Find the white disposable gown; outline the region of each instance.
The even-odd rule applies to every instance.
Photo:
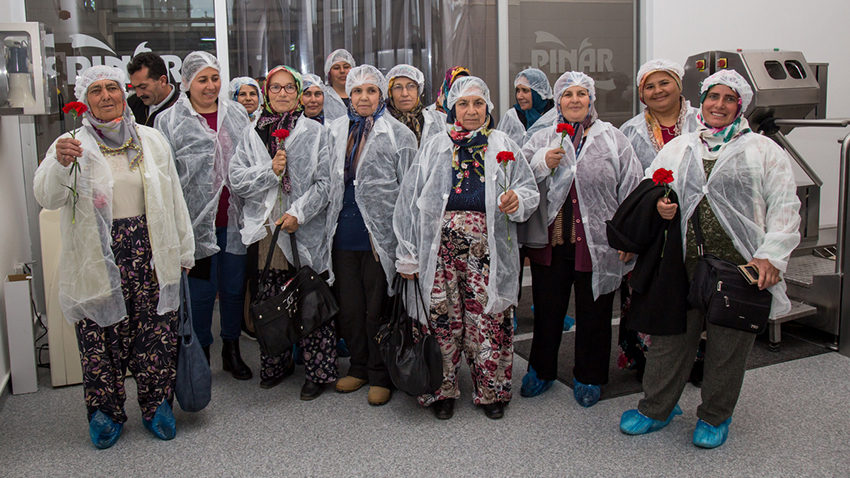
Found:
[[[322,85],[324,96],[324,106],[325,124],[328,124],[338,118],[347,118],[347,113],[348,109],[343,100],[332,86],[326,85]]]
[[[621,132],[628,138],[638,157],[644,170],[650,165],[658,153],[652,143],[650,137],[644,111],[637,115],[626,122],[620,128]],[[681,134],[686,134],[696,131],[700,126],[697,117],[699,110],[690,106],[689,102],[685,99],[688,110],[682,128]]]
[[[397,241],[393,229],[393,216],[401,182],[417,151],[416,137],[407,127],[385,112],[375,123],[364,144],[357,164],[355,178],[355,199],[369,233],[373,247],[379,258],[389,284],[394,276]],[[327,219],[327,238],[330,248],[335,235],[337,224],[342,205],[345,186],[344,181],[345,156],[349,133],[349,121],[347,117],[338,119],[329,125],[331,150],[330,193],[330,202]]]
[[[520,120],[517,112],[515,108],[511,107],[498,123],[497,130],[504,132],[504,133],[521,147],[524,146],[526,129]]]
[[[217,131],[213,131],[202,116],[194,110],[188,97],[181,95],[177,102],[170,108],[156,117],[155,126],[171,144],[185,199],[193,224],[195,240],[195,258],[200,259],[211,256],[219,251],[216,238],[215,221],[222,189],[225,185],[230,189],[228,174],[231,159],[250,122],[244,106],[223,97],[218,98]],[[228,210],[227,243],[226,252],[239,255],[247,253],[240,237],[242,200],[237,195],[231,195]]]
[[[706,181],[703,159],[708,153],[699,136],[699,131],[678,137],[666,145],[646,171],[646,178],[660,168],[672,170],[674,179],[671,185],[678,197],[684,248],[689,218],[702,198],[706,197],[718,220],[742,257],[748,261],[754,258],[769,260],[772,265],[784,273],[791,253],[800,242],[799,226],[800,222],[799,210],[800,202],[796,193],[796,184],[789,155],[768,138],[751,132],[731,141],[720,152],[710,176]],[[768,289],[773,295],[771,316],[781,315],[789,311],[791,306],[786,294],[785,282],[781,281]]]
[[[539,195],[531,169],[521,156],[518,145],[501,132],[495,130],[490,133],[485,159],[485,191],[488,251],[490,255],[488,297],[484,312],[489,314],[502,312],[517,303],[520,261],[515,222],[526,221],[539,205]],[[400,273],[410,274],[419,273],[422,297],[430,298],[435,276],[440,245],[441,230],[446,206],[456,173],[452,167],[453,142],[448,134],[436,136],[424,143],[405,179],[396,207],[394,226],[399,239],[397,268]],[[518,195],[519,209],[508,216],[511,221],[506,224],[504,215],[498,208],[503,191],[500,185],[506,185]],[[506,171],[496,160],[497,153],[511,151],[517,160],[507,163]]]
[[[112,253],[112,197],[120,192],[113,189],[111,166],[86,128],[78,128],[75,133],[85,154],[78,160],[82,169],[78,173],[76,189],[79,195],[76,204],[76,214],[72,214],[73,200],[68,186],[74,185],[70,167],[63,167],[56,159],[56,141],[48,150],[34,177],[34,197],[44,209],[61,209],[62,252],[60,259],[59,302],[66,319],[72,324],[87,317],[102,327],[113,325],[127,316],[119,271]],[[144,185],[145,213],[152,254],[152,264],[159,288],[158,315],[178,310],[181,269],[194,267],[194,244],[191,221],[185,203],[169,145],[159,132],[149,127],[137,125],[144,157],[140,164]],[[59,138],[71,138],[69,132]]]
[[[553,175],[545,163],[545,155],[549,150],[558,148],[561,143],[561,134],[557,133],[555,123],[536,133],[523,148],[523,152],[530,160],[531,166],[538,181],[548,177],[549,185],[547,211],[548,224],[552,224],[568,196],[572,185],[575,181],[582,221],[592,262],[592,286],[594,299],[615,290],[620,286],[623,276],[634,267],[634,259],[627,263],[620,261],[618,251],[608,245],[605,221],[612,218],[620,205],[638,184],[643,176],[640,163],[628,140],[619,130],[609,123],[597,119],[588,130],[584,144],[577,159],[569,135],[562,142],[566,153]]]
[[[327,129],[317,122],[302,115],[284,142],[287,159],[287,170],[290,178],[291,195],[280,193],[279,178],[272,169],[272,159],[265,144],[253,128],[247,128],[230,166],[230,180],[232,192],[243,199],[243,227],[241,231],[241,240],[246,246],[257,242],[269,233],[267,224],[272,224],[286,213],[296,218],[299,226],[295,234],[301,264],[310,266],[319,273],[329,270],[330,260],[326,228],[330,178],[330,160]],[[282,227],[278,243],[290,264],[294,262],[288,233]]]

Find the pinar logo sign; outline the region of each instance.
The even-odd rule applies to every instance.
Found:
[[[531,67],[537,68],[545,72],[558,75],[566,71],[583,71],[589,73],[614,72],[613,63],[614,54],[611,49],[603,48],[593,48],[589,38],[585,38],[578,48],[569,48],[553,34],[543,31],[536,31],[536,46],[541,47],[547,46],[549,49],[531,49]],[[610,79],[596,82],[596,90],[615,90],[614,80]]]
[[[73,56],[65,56],[65,72],[67,73],[69,85],[74,85],[78,75],[91,66],[105,65],[119,68],[126,72],[127,63],[137,54],[152,51],[147,45],[147,41],[138,44],[133,55],[123,55],[119,57],[111,47],[97,38],[83,34],[70,34],[71,46],[76,52],[84,53],[93,52],[89,55]],[[183,59],[177,55],[161,55],[173,79],[179,79]],[[49,74],[56,76],[55,57],[48,57],[47,62],[47,70]],[[47,45],[54,44],[54,35],[47,35]]]

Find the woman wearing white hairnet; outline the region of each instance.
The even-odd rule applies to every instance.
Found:
[[[329,125],[331,140],[330,205],[328,211],[328,239],[332,241],[332,259],[336,293],[340,309],[337,321],[340,332],[351,353],[348,375],[337,382],[336,391],[344,393],[353,392],[368,383],[370,387],[367,401],[373,405],[382,405],[390,401],[392,384],[387,369],[379,355],[375,341],[388,292],[388,285],[395,273],[396,238],[393,232],[393,215],[400,184],[417,150],[416,137],[408,128],[386,113],[387,81],[378,69],[370,65],[361,65],[348,72],[345,91],[352,97],[347,117],[339,118]]]
[[[396,207],[394,226],[399,239],[397,269],[407,280],[419,275],[422,296],[430,299],[430,312],[426,325],[439,342],[442,352],[444,380],[440,389],[419,399],[423,405],[431,405],[438,419],[449,419],[453,415],[454,401],[460,396],[457,374],[462,353],[466,355],[474,383],[473,403],[482,407],[487,418],[500,419],[512,395],[511,381],[513,357],[512,307],[516,305],[518,292],[519,256],[515,222],[525,221],[538,206],[539,196],[531,169],[516,144],[503,133],[487,127],[492,106],[487,85],[476,76],[457,79],[445,102],[454,125],[448,133],[436,136],[423,144],[404,182]]]
[[[324,93],[324,113],[326,122],[329,123],[338,118],[347,116],[347,112],[349,109],[350,101],[347,89],[347,77],[350,71],[356,64],[351,53],[344,49],[338,49],[331,53],[327,58],[325,62],[324,69],[326,83],[323,87]]]
[[[446,116],[442,113],[432,110],[426,110],[421,98],[425,83],[424,74],[418,69],[408,64],[401,64],[392,68],[388,73],[387,77],[390,95],[387,101],[387,109],[391,115],[404,124],[416,135],[417,142],[421,145],[430,137],[445,132],[446,124]]]
[[[644,111],[622,125],[620,129],[630,141],[641,163],[642,171],[648,167],[665,144],[680,135],[696,131],[699,124],[697,118],[698,111],[682,95],[682,79],[685,70],[677,63],[664,59],[654,59],[642,65],[638,72],[637,83],[640,101],[646,105]],[[637,369],[638,378],[642,377],[645,364],[644,354],[650,339],[639,327],[641,318],[630,325],[630,290],[626,280],[620,289],[621,309],[619,335],[620,348],[618,362],[620,368]],[[698,372],[702,359],[698,357],[699,368],[695,366],[694,384],[698,384],[701,380]]]
[[[784,315],[791,307],[781,278],[791,253],[799,243],[800,206],[790,157],[771,140],[751,131],[743,115],[753,96],[752,89],[743,77],[733,70],[722,70],[705,79],[701,86],[700,127],[698,131],[682,135],[666,145],[646,171],[647,178],[660,168],[672,171],[674,181],[670,184],[678,199],[678,204],[661,197],[656,208],[663,219],[680,221],[684,248],[684,265],[690,278],[697,263],[696,239],[688,221],[696,213],[704,234],[704,250],[738,264],[753,264],[758,270],[758,288],[769,290],[773,297],[771,316]],[[624,412],[619,426],[625,434],[636,435],[651,432],[666,426],[681,410],[677,404],[688,378],[694,351],[704,329],[707,335],[704,378],[701,389],[702,403],[696,410],[698,419],[692,442],[702,448],[716,448],[726,441],[732,416],[742,387],[746,363],[755,339],[755,334],[709,323],[702,312],[691,310],[681,319],[686,325],[686,333],[678,335],[652,335],[643,382],[645,395],[636,409]]]
[[[193,223],[196,265],[189,273],[194,328],[208,358],[213,339],[211,328],[214,304],[218,295],[221,327],[223,369],[239,380],[248,380],[254,375],[242,359],[239,346],[245,295],[246,248],[242,243],[239,233],[242,216],[242,199],[231,194],[228,173],[230,162],[249,122],[245,108],[220,94],[220,66],[216,58],[207,52],[192,52],[183,60],[181,90],[183,94],[174,106],[156,118],[155,126],[168,140],[172,148],[184,195]]]
[[[322,88],[322,80],[316,75],[307,73],[302,75],[303,81],[303,90],[300,99],[300,101],[303,106],[305,116],[321,124],[325,124],[324,107],[324,92]]]
[[[612,217],[622,202],[637,185],[642,177],[640,164],[627,138],[609,123],[597,119],[595,106],[596,94],[593,79],[581,72],[566,72],[557,80],[554,89],[560,119],[534,135],[522,148],[538,180],[549,180],[547,212],[550,242],[542,249],[526,249],[531,265],[535,322],[528,372],[523,379],[521,395],[531,398],[548,390],[557,376],[557,364],[564,320],[568,307],[571,287],[575,289],[575,340],[574,397],[581,406],[590,407],[600,399],[602,385],[608,383],[608,369],[611,344],[611,322],[614,295],[624,276],[633,266],[631,254],[619,253],[608,245],[605,221]]]
[[[237,77],[230,81],[228,91],[231,99],[242,105],[246,110],[253,125],[255,126],[261,114],[261,108],[264,103],[264,99],[258,82],[252,78],[248,77]]]
[[[330,166],[327,131],[323,126],[303,116],[303,108],[299,101],[303,83],[300,73],[288,66],[277,66],[267,74],[264,93],[267,100],[256,129],[247,128],[230,166],[230,179],[234,194],[244,199],[242,241],[249,246],[249,263],[254,267],[250,274],[253,288],[265,264],[272,237],[271,231],[277,222],[282,225],[269,274],[261,290],[252,290],[257,299],[265,299],[280,293],[286,283],[297,271],[293,265],[293,254],[297,253],[301,263],[326,276],[330,263],[328,243],[325,235]],[[298,344],[305,361],[306,379],[301,391],[301,400],[313,400],[323,392],[325,384],[337,379],[336,335],[332,324],[324,324]],[[261,353],[261,388],[273,388],[294,371],[294,361],[290,350],[280,356],[272,357]],[[295,234],[299,251],[291,251],[290,234]],[[283,130],[289,132],[284,140],[274,137]]]
[[[34,197],[46,209],[61,209],[62,251],[60,262],[60,303],[66,319],[75,326],[79,345],[91,440],[97,448],[108,448],[117,442],[126,419],[124,378],[128,367],[135,378],[144,426],[164,441],[175,437],[176,429],[171,407],[176,371],[180,268],[192,268],[194,247],[191,224],[168,143],[157,130],[137,124],[126,102],[125,73],[111,66],[94,66],[77,78],[75,89],[77,99],[88,106],[80,129],[60,137],[49,149],[34,178]]]
[[[503,117],[499,123],[497,129],[504,132],[519,145],[523,146],[526,139],[525,134],[543,115],[554,107],[552,90],[545,73],[535,68],[528,68],[518,73],[515,78],[515,97],[517,102]]]

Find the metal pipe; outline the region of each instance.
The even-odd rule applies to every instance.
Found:
[[[777,119],[773,122],[778,126],[803,127],[843,127],[850,126],[850,118],[846,118],[842,119]]]
[[[848,133],[842,142],[841,151],[841,157],[839,177],[839,195],[837,233],[836,242],[837,246],[836,265],[836,273],[842,274],[844,270],[843,260],[845,253],[845,241],[847,224],[845,215],[847,214],[850,198],[848,194],[848,185],[850,170],[850,133]]]
[[[837,244],[836,271],[840,277],[839,318],[839,352],[846,356],[850,356],[850,300],[847,288],[848,284],[843,273],[846,269],[844,262],[846,229],[847,223],[845,216],[848,210],[850,198],[848,194],[847,182],[850,178],[847,173],[850,169],[850,132],[842,140],[841,153],[839,193],[840,198],[837,233]]]
[[[777,130],[774,134],[767,135],[772,139],[789,153],[789,154],[803,170],[812,181],[819,187],[823,185],[823,181],[819,177],[815,171],[810,167],[795,148],[791,144],[787,139],[784,134]],[[777,126],[780,120],[776,120]]]

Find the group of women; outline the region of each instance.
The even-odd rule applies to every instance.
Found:
[[[192,52],[183,62],[180,100],[157,118],[154,129],[136,124],[127,107],[121,70],[100,65],[86,70],[75,86],[78,99],[89,106],[81,128],[56,140],[36,173],[35,196],[45,208],[62,208],[63,247],[59,298],[67,319],[77,325],[91,438],[97,448],[109,448],[119,437],[126,418],[123,377],[128,366],[137,380],[144,425],[162,440],[176,436],[172,410],[180,268],[188,270],[195,330],[209,358],[213,304],[219,297],[223,368],[239,380],[254,376],[240,355],[239,340],[247,290],[251,301],[277,294],[292,275],[296,256],[332,283],[340,314],[279,356],[261,354],[260,387],[272,388],[294,372],[296,360],[306,365],[301,400],[315,399],[333,381],[337,392],[351,393],[369,384],[368,403],[381,406],[391,399],[393,386],[375,340],[396,274],[419,286],[406,303],[421,332],[435,336],[442,352],[443,386],[418,399],[441,419],[451,419],[457,397],[460,359],[465,354],[473,379],[473,401],[491,419],[501,418],[512,396],[513,318],[520,287],[521,256],[530,259],[535,320],[531,355],[520,393],[529,398],[549,390],[557,375],[558,352],[572,287],[576,306],[574,397],[584,408],[596,404],[607,381],[614,294],[634,266],[634,253],[609,247],[605,224],[643,179],[661,167],[673,170],[676,203],[665,196],[652,212],[667,221],[680,221],[686,267],[697,259],[688,220],[696,208],[709,235],[707,250],[760,269],[759,286],[774,293],[774,314],[788,309],[780,274],[799,239],[797,201],[788,157],[774,144],[749,130],[743,116],[753,92],[736,72],[723,70],[704,81],[699,112],[681,96],[682,68],[666,60],[651,61],[640,70],[638,84],[645,111],[618,129],[598,118],[594,80],[582,72],[565,72],[551,89],[543,71],[524,69],[515,79],[516,102],[496,128],[488,86],[463,66],[449,69],[435,105],[423,105],[424,74],[412,65],[397,65],[385,76],[372,65],[356,65],[349,52],[337,49],[324,64],[325,81],[283,65],[270,70],[261,85],[248,77],[232,80],[228,95],[220,95],[220,65],[208,52]],[[754,336],[704,323],[703,317],[690,310],[675,333],[638,337],[646,358],[643,401],[622,416],[621,429],[631,435],[663,428],[674,416],[703,329],[707,336],[705,381],[694,443],[709,448],[724,443]],[[544,244],[520,244],[516,227],[537,212],[549,226]],[[337,342],[344,338],[352,356],[346,376],[338,378]],[[264,284],[255,283],[271,252],[271,271]],[[635,333],[650,321],[652,317],[628,317]],[[271,232],[279,224],[282,233],[274,245]]]

